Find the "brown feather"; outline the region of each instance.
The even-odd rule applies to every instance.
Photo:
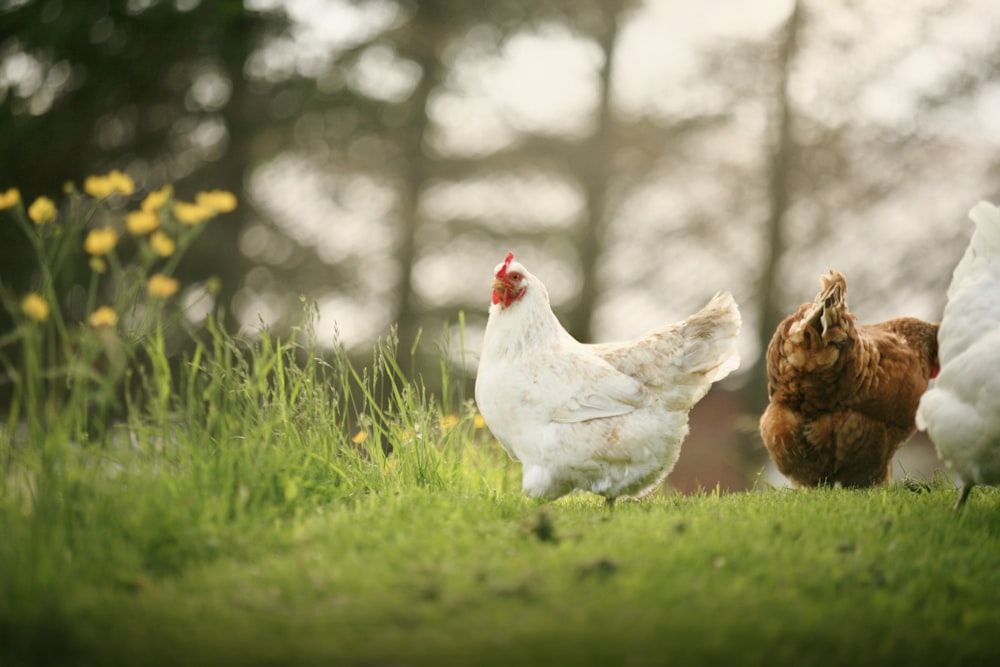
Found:
[[[919,400],[937,367],[937,325],[912,318],[902,318],[858,327],[846,304],[846,278],[833,270],[822,279],[822,288],[812,303],[803,304],[798,311],[780,323],[767,349],[767,373],[770,402],[760,421],[761,434],[770,455],[781,472],[802,487],[836,483],[850,487],[866,487],[890,481],[892,455],[916,432],[914,419]]]

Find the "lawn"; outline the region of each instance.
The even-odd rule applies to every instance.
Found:
[[[492,664],[869,664],[968,665],[994,663],[997,657],[1000,516],[996,492],[977,492],[962,515],[951,511],[953,494],[940,487],[918,494],[901,487],[866,492],[771,490],[745,494],[659,497],[606,510],[596,498],[574,497],[543,505],[484,487],[435,490],[403,487],[322,503],[295,519],[261,518],[215,534],[179,527],[170,568],[143,563],[143,538],[109,544],[108,563],[78,561],[65,553],[63,571],[38,572],[30,563],[4,567],[4,602],[0,603],[4,664],[336,664],[383,665]]]
[[[369,366],[357,370],[343,354],[331,363],[319,361],[307,348],[267,337],[243,345],[219,332],[176,367],[167,364],[155,335],[143,348],[146,362],[136,401],[103,431],[71,410],[24,420],[47,423],[45,429],[9,426],[0,442],[6,466],[0,506],[0,665],[184,665],[699,664],[983,664],[999,659],[1000,492],[977,488],[964,512],[953,511],[955,492],[944,478],[913,490],[901,485],[867,491],[762,489],[740,494],[660,495],[606,509],[601,498],[579,494],[549,504],[527,499],[519,493],[519,469],[489,436],[470,403],[433,396],[399,369],[391,343],[378,347]]]

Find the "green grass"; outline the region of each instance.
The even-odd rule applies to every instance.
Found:
[[[746,494],[664,495],[606,510],[598,497],[576,496],[543,505],[519,494],[519,470],[479,427],[469,402],[432,396],[397,366],[392,344],[381,345],[361,371],[341,355],[329,363],[318,360],[306,341],[280,341],[265,334],[249,347],[215,329],[178,364],[168,364],[162,336],[154,332],[139,347],[125,410],[101,429],[83,415],[89,404],[69,395],[61,409],[20,401],[22,419],[0,432],[0,664],[138,665],[743,664],[883,664],[976,665],[999,659],[1000,493],[977,488],[962,514],[953,512],[954,492],[941,480],[921,494],[899,487],[867,491],[766,489]]]
[[[223,535],[226,555],[197,561],[170,573],[105,572],[103,577],[73,578],[30,605],[6,603],[3,614],[9,665],[46,659],[73,664],[522,664],[714,664],[983,664],[996,658],[997,523],[995,494],[982,494],[961,519],[952,515],[942,492],[914,496],[905,490],[865,493],[820,491],[661,499],[622,507],[609,514],[589,499],[574,499],[539,508],[514,496],[411,489],[332,504],[294,522],[259,526],[253,535]]]

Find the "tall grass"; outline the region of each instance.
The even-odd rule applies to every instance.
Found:
[[[342,350],[329,362],[296,335],[286,341],[264,332],[251,345],[235,340],[210,320],[208,342],[199,342],[176,363],[167,358],[162,330],[156,329],[138,347],[134,386],[127,390],[122,418],[90,437],[85,429],[87,404],[69,393],[62,408],[45,416],[44,426],[9,425],[0,436],[4,470],[0,488],[0,558],[7,566],[0,571],[0,598],[12,604],[44,602],[40,587],[55,595],[67,581],[79,577],[97,581],[134,582],[145,576],[174,572],[221,555],[233,557],[255,553],[256,534],[271,521],[292,521],[360,495],[381,493],[400,488],[483,488],[483,478],[492,476],[494,486],[502,484],[503,466],[477,464],[491,459],[486,440],[469,404],[461,414],[444,414],[419,381],[406,379],[397,365],[393,340],[377,345],[370,365],[359,370]]]
[[[486,488],[504,483],[504,466],[482,464],[495,455],[469,402],[443,407],[418,380],[406,377],[396,360],[396,340],[391,337],[375,346],[370,363],[359,367],[344,350],[321,355],[308,324],[283,338],[264,330],[248,340],[232,336],[211,316],[200,331],[185,319],[183,309],[134,291],[121,294],[124,281],[142,285],[157,266],[140,252],[130,265],[122,256],[102,256],[121,275],[104,293],[94,288],[85,312],[92,312],[105,292],[122,320],[113,324],[73,321],[58,290],[61,265],[49,266],[52,257],[72,254],[49,246],[81,242],[86,221],[70,213],[59,230],[29,223],[20,209],[14,211],[39,250],[40,276],[36,291],[51,307],[43,318],[4,288],[3,301],[19,325],[0,341],[0,357],[12,396],[0,434],[0,617],[46,617],[75,580],[128,588],[220,558],[251,559],[269,549],[274,524],[295,524],[318,512],[331,512],[363,496],[403,488]],[[102,200],[90,205],[97,211],[109,205]]]

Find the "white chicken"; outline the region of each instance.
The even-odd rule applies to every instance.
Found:
[[[973,485],[1000,484],[1000,297],[1000,209],[986,202],[979,202],[968,215],[976,225],[969,246],[954,271],[938,336],[940,372],[933,387],[922,396],[916,416],[917,427],[926,430],[941,456],[961,476],[962,485],[956,508],[963,506]]]
[[[548,294],[542,282],[509,255],[495,270],[491,305],[475,387],[477,406],[491,431],[512,458],[523,463],[522,490],[530,496],[554,499],[579,489],[604,496],[610,505],[620,496],[640,496],[653,490],[672,470],[688,431],[688,412],[708,391],[711,384],[728,376],[739,364],[736,342],[742,320],[731,293],[719,293],[699,312],[684,321],[663,328],[634,341],[602,344],[581,344],[562,327],[551,309]]]

